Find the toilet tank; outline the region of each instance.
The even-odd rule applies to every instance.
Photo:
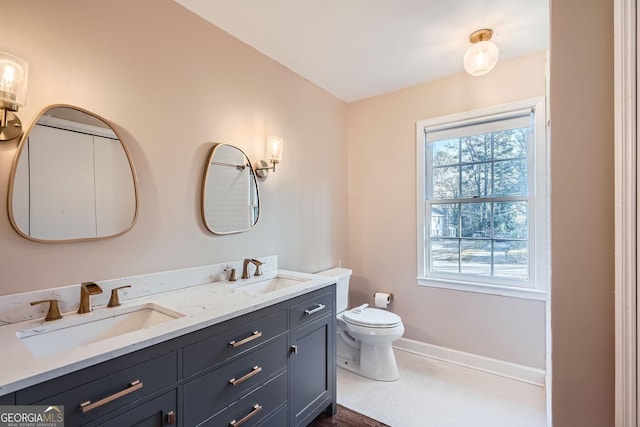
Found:
[[[347,309],[348,305],[349,285],[349,281],[352,273],[351,269],[337,267],[316,273],[320,275],[334,277],[337,279],[336,294],[336,312],[339,313]]]

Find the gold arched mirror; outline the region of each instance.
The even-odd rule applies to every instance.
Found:
[[[9,184],[8,208],[11,224],[19,234],[28,239],[41,242],[65,242],[97,239],[116,236],[127,232],[135,223],[138,210],[138,195],[136,175],[130,155],[118,132],[104,119],[86,110],[68,105],[54,105],[44,109],[21,141],[14,161]]]
[[[217,143],[212,148],[208,157],[204,172],[202,190],[202,214],[204,223],[208,230],[215,234],[227,234],[245,231],[254,226],[258,221],[260,207],[258,189],[254,171],[248,158],[244,152],[238,148],[229,144]]]

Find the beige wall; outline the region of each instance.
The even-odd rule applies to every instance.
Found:
[[[123,134],[137,169],[140,188],[140,214],[136,226],[124,236],[95,242],[46,244],[27,241],[12,230],[6,214],[0,220],[0,295],[211,263],[256,256],[279,254],[281,267],[304,271],[317,271],[347,259],[346,105],[279,64],[267,58],[169,0],[48,1],[2,2],[2,31],[0,50],[22,57],[30,63],[28,106],[19,113],[27,128],[41,109],[50,104],[65,103],[81,106],[113,122]],[[205,159],[212,142],[236,143],[255,161],[264,155],[264,138],[272,133],[285,137],[283,161],[276,173],[260,184],[262,213],[257,227],[246,233],[217,237],[204,230],[199,212],[200,182]],[[16,143],[0,143],[0,211],[5,213],[8,181]]]
[[[463,73],[396,92],[353,103],[348,105],[349,195],[349,257],[354,273],[352,281],[352,305],[371,301],[373,293],[378,290],[393,292],[395,297],[392,309],[402,317],[406,330],[404,337],[424,342],[543,369],[545,365],[545,302],[417,286],[416,170],[416,121],[545,95],[546,53],[539,53],[501,63],[488,75],[476,79]]]
[[[551,177],[552,253],[553,415],[554,427],[601,427],[614,425],[614,180],[613,78],[613,0],[553,0],[551,6]],[[585,39],[584,34],[592,34],[596,28],[598,36]]]

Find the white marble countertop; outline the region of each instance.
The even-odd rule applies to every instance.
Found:
[[[104,305],[94,306],[94,312],[89,314],[63,313],[63,319],[47,322],[41,317],[0,326],[0,341],[2,348],[0,359],[0,396],[129,353],[251,312],[324,287],[334,282],[333,278],[324,276],[280,270],[266,271],[263,277],[255,277],[235,282],[219,281],[176,289],[129,299],[121,298],[122,305],[116,309],[108,308]],[[152,303],[185,315],[165,322],[46,356],[36,357],[17,335],[21,331],[55,327],[59,325],[76,322],[85,316],[100,316],[106,310],[117,310],[146,303]],[[253,294],[242,290],[242,286],[276,276],[289,276],[307,280],[293,286],[263,294]]]

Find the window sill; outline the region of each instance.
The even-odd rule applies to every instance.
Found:
[[[533,300],[547,301],[547,292],[528,288],[521,288],[484,284],[454,281],[421,277],[417,277],[417,283],[421,286],[432,287],[444,289],[486,294]]]

